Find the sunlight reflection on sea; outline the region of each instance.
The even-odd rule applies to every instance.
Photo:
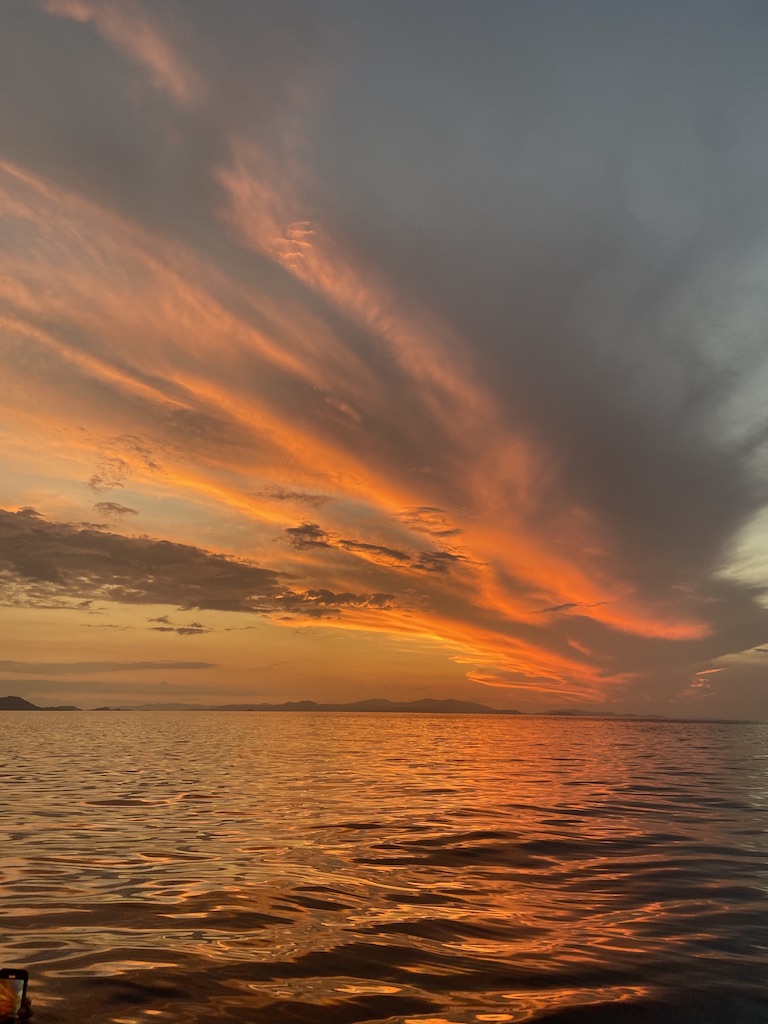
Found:
[[[10,966],[27,966],[39,1022],[194,1024],[198,1021],[460,1024],[479,1021],[744,1022],[768,1020],[765,964],[768,959],[768,726],[758,724],[657,722],[511,717],[219,712],[7,713],[1,812],[4,958]]]

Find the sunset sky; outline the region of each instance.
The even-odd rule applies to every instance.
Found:
[[[18,0],[2,4],[0,39],[0,594],[0,691],[44,704],[458,698],[527,711],[575,706],[692,717],[768,717],[768,6],[762,2],[598,0]]]

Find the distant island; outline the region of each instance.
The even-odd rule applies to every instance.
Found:
[[[256,704],[250,703],[219,705],[161,704],[148,704],[135,707],[101,707],[93,710],[166,710],[170,711],[203,710],[286,712],[327,712],[410,713],[485,714],[518,715],[522,713],[515,710],[499,710],[478,703],[449,699],[423,699],[410,702],[393,702],[386,699],[370,699],[348,703],[319,703],[310,700],[292,701],[279,704],[262,703]]]
[[[319,703],[309,700],[285,702],[281,704],[260,703],[256,704],[250,703],[215,705],[201,705],[177,703],[155,703],[136,706],[122,705],[96,707],[93,711],[231,711],[274,712],[339,712],[372,713],[435,714],[512,715],[519,716],[527,713],[512,709],[499,709],[469,701],[425,698],[409,702],[395,702],[385,699],[371,699],[348,703]],[[556,709],[531,714],[558,717],[583,717],[655,720],[663,720],[665,716],[572,709]],[[0,711],[79,711],[84,709],[73,706],[40,707],[18,696],[0,697]]]
[[[15,711],[77,711],[82,709],[71,705],[63,706],[59,706],[41,707],[31,703],[20,697],[16,696],[7,696],[0,699],[0,710]]]

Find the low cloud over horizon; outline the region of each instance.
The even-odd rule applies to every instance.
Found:
[[[355,699],[396,694],[458,696],[526,710],[569,703],[693,716],[768,717],[764,646],[768,643],[767,350],[764,339],[768,245],[768,133],[762,123],[768,17],[751,3],[687,2],[472,5],[456,2],[319,5],[292,0],[277,5],[133,0],[41,0],[8,8],[0,48],[7,98],[0,112],[0,358],[2,362],[0,612],[13,627],[0,678],[57,675],[54,665],[150,663],[159,683],[165,664],[178,662],[181,686],[211,685],[251,700],[253,665],[265,665],[257,685],[277,698]],[[202,685],[186,655],[193,644],[209,668]]]

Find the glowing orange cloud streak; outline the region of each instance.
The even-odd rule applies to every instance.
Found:
[[[302,222],[300,231],[286,220],[288,210],[299,205],[292,195],[284,173],[275,176],[282,186],[274,186],[255,172],[254,167],[263,170],[269,166],[264,154],[250,143],[234,140],[232,167],[220,169],[219,179],[230,194],[231,208],[225,216],[245,240],[260,252],[270,254],[361,326],[392,349],[404,371],[422,386],[422,400],[450,437],[465,438],[467,429],[478,432],[481,424],[492,425],[488,396],[473,382],[470,364],[460,356],[461,348],[457,338],[449,338],[447,328],[422,311],[410,311],[406,318],[396,311],[396,300],[381,280],[372,285],[370,270],[364,275],[350,265],[342,252],[320,241],[307,222]]]
[[[293,351],[301,339],[301,311],[285,312],[262,292],[259,308],[290,341],[290,347],[239,318],[213,296],[235,294],[244,307],[253,306],[252,296],[234,288],[215,266],[180,245],[167,241],[103,208],[69,192],[65,192],[11,164],[0,162],[5,182],[0,177],[0,212],[39,234],[45,246],[46,262],[37,261],[23,252],[15,252],[1,285],[7,300],[21,312],[38,313],[50,305],[58,317],[67,312],[96,337],[122,337],[133,342],[122,347],[121,355],[129,362],[144,352],[135,339],[153,336],[169,351],[180,352],[189,360],[195,355],[230,359],[239,352],[257,355],[276,367],[310,383],[318,377],[307,364],[307,351]],[[304,325],[303,335],[311,338],[322,325],[316,322]],[[107,274],[110,267],[119,268],[117,273]],[[54,268],[50,257],[60,257]]]
[[[414,331],[412,321],[403,320],[393,311],[394,301],[380,282],[376,291],[337,252],[322,251],[309,221],[296,222],[288,229],[285,243],[277,244],[281,235],[280,214],[284,214],[291,200],[250,173],[248,163],[264,167],[263,156],[249,153],[247,147],[235,146],[235,168],[221,172],[221,181],[230,189],[235,221],[252,245],[274,256],[379,337],[394,346],[407,371],[434,389],[432,407],[445,431],[458,436],[465,450],[478,438],[499,438],[501,432],[487,396],[471,383],[465,366],[456,366],[456,344],[449,351],[433,341],[441,332],[439,325],[431,322],[427,330]],[[594,557],[582,569],[576,561],[577,553],[592,548],[599,533],[598,523],[591,523],[589,533],[581,527],[579,541],[564,555],[558,555],[550,539],[539,541],[530,520],[494,532],[491,556],[506,562],[510,572],[544,591],[551,591],[553,579],[567,602],[592,606],[595,619],[637,635],[691,640],[706,635],[707,626],[688,617],[670,620],[669,609],[649,610],[626,593],[626,588],[605,573],[596,585]],[[507,445],[503,450],[504,478],[512,479],[523,508],[534,500],[542,457],[520,438],[490,445],[490,460],[483,458],[471,477],[486,491],[490,479],[498,485],[499,444]],[[498,587],[491,587],[490,606],[530,617],[517,601],[512,600]]]
[[[62,359],[62,363],[67,363],[81,370],[86,374],[124,392],[158,403],[182,409],[183,403],[170,397],[160,388],[146,383],[110,364],[105,360],[85,353],[63,342],[58,338],[15,317],[0,314],[0,326],[4,327],[11,333],[18,333],[28,340],[49,349]]]
[[[536,622],[541,610],[509,597],[505,587],[498,579],[497,569],[502,568],[511,576],[525,581],[532,590],[548,596],[546,604],[570,603],[587,608],[591,618],[623,631],[642,636],[687,640],[706,636],[708,628],[704,622],[688,617],[681,617],[675,608],[668,605],[652,607],[636,599],[625,582],[611,574],[610,552],[595,552],[592,538],[600,535],[599,523],[582,518],[577,532],[563,528],[569,543],[555,547],[548,536],[538,536],[536,525],[511,517],[500,527],[483,527],[473,538],[473,550],[479,561],[491,566],[486,573],[484,590],[486,606],[513,614],[530,623]],[[551,530],[560,526],[559,521],[547,527]]]
[[[154,239],[132,226],[121,225],[128,236],[122,243],[124,259],[126,241],[132,258],[143,266],[143,277],[153,282],[153,294],[140,303],[136,301],[135,292],[124,302],[108,291],[99,294],[100,312],[93,308],[91,298],[96,282],[84,292],[82,280],[71,278],[60,283],[61,293],[67,295],[71,304],[73,294],[88,294],[91,308],[78,308],[77,313],[96,337],[111,325],[119,325],[120,333],[127,337],[145,329],[141,318],[137,318],[136,309],[150,307],[153,315],[153,334],[172,335],[171,325],[178,331],[178,323],[195,323],[196,329],[193,336],[185,338],[185,357],[189,360],[192,337],[206,337],[206,350],[216,349],[219,360],[228,347],[232,349],[231,335],[243,337],[246,348],[253,347],[254,331],[245,330],[219,307],[204,309],[210,302],[199,290],[193,291],[176,273],[172,273],[155,257],[147,257],[147,250],[153,248]],[[59,226],[63,236],[76,234],[75,224],[86,214],[91,218],[103,212],[75,198],[58,194],[38,181],[6,165],[5,170],[57,203],[59,211],[65,207],[68,215]],[[60,351],[89,371],[113,380],[125,388],[162,401],[174,401],[138,380],[131,382],[127,375],[93,358],[75,353],[72,349],[60,346]],[[298,360],[260,338],[262,354],[306,379],[309,371]],[[101,234],[100,249],[113,237],[114,219],[111,215]],[[324,337],[314,365],[326,355]],[[157,326],[158,314],[168,325],[167,333]],[[28,204],[23,212],[32,218],[33,204]],[[103,251],[92,256],[95,262],[103,262]],[[128,360],[136,350],[134,345],[126,350]],[[51,230],[51,217],[45,217],[47,230]],[[404,495],[400,494],[394,506],[402,503]],[[284,434],[286,423],[280,423],[279,430]],[[220,402],[226,405],[226,396],[220,396]],[[34,215],[41,221],[40,211],[36,210]],[[370,380],[360,380],[362,386],[369,384]],[[178,300],[168,300],[169,296],[178,296]],[[333,459],[338,463],[338,450]],[[410,492],[406,497],[416,500]],[[340,349],[338,363],[342,362]],[[54,344],[50,336],[47,343]]]
[[[411,641],[421,641],[444,650],[456,663],[472,666],[466,675],[482,684],[515,689],[524,686],[529,694],[558,695],[595,701],[603,696],[594,669],[590,666],[564,658],[540,646],[520,643],[486,629],[472,629],[456,620],[423,611],[409,612],[395,607],[387,610],[348,607],[344,609],[343,619],[311,619],[312,627],[383,633]],[[623,677],[602,677],[602,685],[629,681]]]
[[[384,518],[433,501],[418,478],[378,467],[367,451],[349,400],[372,393],[385,409],[389,396],[379,393],[369,368],[319,320],[305,312],[273,313],[290,344],[282,345],[235,316],[211,295],[210,279],[223,295],[233,287],[214,272],[202,288],[208,266],[189,252],[74,196],[62,194],[7,165],[6,174],[36,195],[10,194],[6,208],[51,239],[67,260],[54,269],[26,263],[27,282],[5,291],[6,301],[20,312],[7,323],[82,372],[149,405],[222,415],[263,445],[252,467],[254,474],[307,482],[322,473],[336,480],[336,493],[364,501]],[[371,630],[438,643],[487,685],[510,685],[581,696],[596,692],[594,668],[541,646],[513,639],[491,623],[539,625],[529,595],[536,592],[594,606],[590,617],[639,635],[685,638],[702,635],[701,624],[667,620],[631,599],[622,583],[609,575],[610,557],[594,543],[600,527],[586,516],[562,514],[541,536],[533,524],[538,490],[544,481],[541,456],[525,439],[506,436],[490,400],[475,384],[441,327],[424,316],[412,319],[396,312],[394,297],[366,282],[340,258],[331,259],[310,235],[293,238],[304,256],[289,267],[293,275],[329,299],[380,342],[395,348],[402,371],[417,383],[433,424],[451,440],[456,466],[468,471],[468,498],[483,513],[463,525],[462,548],[478,568],[456,580],[430,581],[432,597],[451,596],[457,610],[452,614],[424,607],[346,608],[335,628]],[[284,526],[295,520],[288,512],[245,495],[239,485],[222,479],[223,469],[245,472],[236,455],[196,453],[196,467],[173,460],[158,480],[141,461],[125,453],[134,478],[145,486],[186,492],[251,517]],[[350,421],[344,445],[308,418],[296,420],[267,393],[260,394],[238,374],[241,358],[255,354],[293,380],[332,388],[336,410]],[[316,551],[303,559],[287,551],[281,563],[320,573],[343,588],[360,592],[359,566],[371,563],[363,554],[337,553],[320,568]],[[89,339],[102,339],[103,352],[88,352],[20,318],[38,314],[40,293],[58,314],[79,325]],[[130,287],[100,270],[104,263],[128,268]],[[146,378],[147,344],[130,344],[145,337],[153,348],[153,382]],[[400,590],[414,580],[405,569],[388,571]],[[503,512],[508,487],[520,501],[517,513]],[[510,591],[503,572],[524,583],[522,595]],[[488,620],[485,627],[466,620],[482,611]],[[121,365],[110,357],[116,345],[121,351]],[[337,563],[357,567],[345,574]]]
[[[257,435],[266,437],[270,447],[277,453],[281,452],[289,459],[294,472],[301,474],[315,473],[332,464],[336,474],[343,474],[361,481],[368,475],[365,461],[362,456],[357,456],[332,448],[320,438],[307,434],[306,430],[295,426],[266,400],[259,399],[249,394],[236,395],[230,385],[226,390],[208,380],[187,374],[177,373],[176,380],[195,397],[203,408],[219,409],[225,407],[231,417]],[[258,467],[260,472],[270,467],[263,465]]]
[[[426,640],[450,652],[453,660],[476,666],[484,665],[498,673],[504,672],[532,679],[538,677],[543,689],[555,683],[575,693],[597,693],[595,668],[582,658],[571,658],[543,644],[517,638],[500,628],[474,622],[467,617],[471,607],[471,591],[467,592],[468,577],[465,572],[460,580],[440,576],[423,584],[421,601],[411,606],[395,595],[393,607],[373,610],[350,607],[344,611],[343,622],[332,620],[324,624],[349,629],[373,630],[414,640]],[[342,591],[359,587],[359,578],[345,576],[342,563],[335,561],[326,578],[332,579],[334,589]],[[387,579],[400,581],[394,590],[399,591],[408,577],[407,567],[390,567],[390,571],[381,580],[381,586],[387,590]],[[425,606],[424,601],[429,593],[431,602]]]

